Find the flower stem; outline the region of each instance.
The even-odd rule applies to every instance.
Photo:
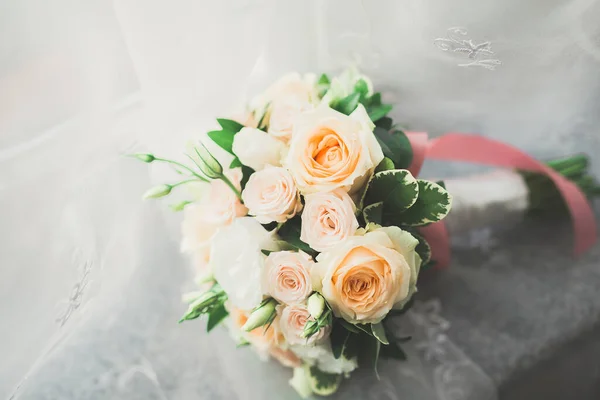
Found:
[[[191,173],[194,176],[198,179],[204,182],[208,182],[208,179],[198,174],[198,173],[187,166],[183,164],[176,161],[167,159],[159,158],[155,158],[155,161],[160,161],[172,164],[184,169]]]
[[[235,193],[239,200],[243,203],[241,193],[236,187],[225,175],[226,174],[221,174],[220,179]]]

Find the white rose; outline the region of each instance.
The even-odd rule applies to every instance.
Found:
[[[312,258],[307,254],[303,252],[280,251],[271,253],[266,259],[262,277],[263,290],[278,301],[287,304],[291,304],[300,303],[307,299],[312,292],[312,283],[310,271],[314,264]]]
[[[302,214],[301,233],[300,239],[311,246],[311,248],[320,252],[327,251],[350,236],[354,235],[359,226],[357,219],[355,215],[356,208],[353,201],[347,193],[341,189],[334,190],[336,191],[311,194],[305,197],[305,206]]]
[[[357,368],[358,366],[357,358],[347,359],[343,355],[336,359],[332,353],[330,341],[328,340],[320,345],[297,345],[291,346],[291,350],[306,363],[317,366],[321,371],[334,374],[348,374]]]
[[[249,210],[249,214],[255,216],[258,221],[263,224],[267,224],[274,221],[282,223],[291,218],[302,209],[301,199],[292,176],[286,169],[278,167],[268,167],[252,174],[249,179],[242,194],[242,197],[245,205]]]
[[[306,305],[300,304],[292,304],[294,305],[278,306],[279,320],[280,329],[288,344],[291,345],[311,345],[321,341],[329,335],[330,331],[330,327],[322,328],[315,334],[306,339],[302,334],[305,326],[311,317]]]
[[[234,220],[232,224],[219,229],[212,239],[210,258],[215,277],[226,293],[233,306],[245,310],[251,310],[262,301],[261,277],[265,256],[260,250],[278,250],[273,238],[273,234],[267,231],[256,219],[249,217],[242,217]]]
[[[298,187],[303,194],[330,191],[340,188],[353,193],[361,188],[372,174],[375,168],[384,157],[380,146],[373,133],[373,124],[361,104],[349,117],[325,106],[304,113],[299,116],[295,124],[288,154],[285,160],[285,166],[292,174]]]
[[[232,149],[235,154],[243,164],[257,171],[264,169],[267,165],[276,166],[281,166],[281,159],[286,156],[287,146],[281,141],[261,130],[253,128],[243,127],[234,137]]]
[[[352,323],[379,323],[394,306],[402,307],[414,291],[421,260],[415,249],[419,242],[411,234],[396,227],[376,228],[375,230],[367,232],[362,236],[351,237],[331,250],[318,256],[318,262],[313,270],[313,285],[324,297],[336,315]],[[357,235],[361,234],[363,230],[358,230]]]

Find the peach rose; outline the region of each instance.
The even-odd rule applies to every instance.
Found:
[[[281,307],[283,306],[278,306],[279,322],[280,329],[286,341],[290,345],[310,345],[319,342],[328,337],[331,329],[323,328],[318,332],[308,338],[308,339],[302,336],[305,326],[311,317],[306,305],[300,304],[295,304]]]
[[[326,251],[344,240],[348,237],[354,235],[359,226],[357,219],[355,215],[356,208],[353,201],[347,193],[341,189],[337,189],[332,192],[316,193],[305,196],[305,206],[302,214],[301,233],[300,239],[311,246],[311,248],[320,252]]]
[[[300,303],[307,299],[314,289],[312,289],[310,272],[314,264],[312,258],[307,254],[303,252],[280,251],[272,253],[266,258],[263,273],[263,283],[264,291],[281,303],[290,304]]]
[[[220,180],[212,180],[208,186],[208,191],[203,199],[198,203],[188,205],[184,210],[184,216],[181,227],[182,233],[181,251],[192,255],[195,264],[200,272],[206,272],[209,262],[210,246],[211,240],[218,229],[229,224],[236,218],[247,214],[247,209],[228,186]],[[241,190],[240,182],[242,178],[241,168],[228,171],[226,176]]]
[[[279,328],[279,316],[275,319],[268,329],[264,327],[259,327],[249,332],[244,332],[242,328],[248,319],[251,311],[246,311],[233,307],[229,304],[228,309],[230,317],[230,329],[236,340],[245,340],[249,342],[262,358],[266,359],[270,355],[286,367],[296,367],[302,364],[301,360],[293,351],[283,348],[286,346],[285,339]]]
[[[282,223],[291,218],[302,209],[302,203],[294,181],[290,174],[286,169],[278,167],[268,167],[260,171],[253,173],[250,177],[242,194],[243,202],[249,209],[249,214],[255,216],[258,221],[263,224],[267,224],[274,221]]]
[[[374,126],[363,106],[359,105],[349,117],[326,106],[301,114],[295,122],[289,151],[283,165],[291,172],[300,191],[304,194],[331,191],[340,188],[353,193],[359,190],[373,173],[374,169],[384,157],[380,146],[373,133]]]
[[[382,228],[371,224],[369,231],[359,230],[356,236],[351,237],[328,252],[320,254],[314,270],[315,285],[333,309],[335,315],[353,323],[379,323],[395,305],[403,306],[413,292],[421,262],[420,258],[415,250],[418,242],[411,234],[396,227]]]

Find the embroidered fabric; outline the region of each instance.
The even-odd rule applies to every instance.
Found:
[[[0,330],[0,397],[13,399],[79,399],[296,398],[288,384],[289,371],[273,363],[263,363],[248,350],[236,349],[224,330],[206,336],[200,324],[175,325],[182,310],[179,296],[192,281],[177,250],[177,217],[159,213],[161,206],[141,205],[139,196],[150,183],[174,178],[168,173],[137,165],[119,156],[132,150],[157,149],[167,157],[177,157],[184,141],[210,129],[214,116],[229,115],[274,78],[287,71],[333,71],[355,64],[370,75],[388,101],[397,105],[393,117],[434,135],[450,129],[481,132],[538,154],[582,150],[596,139],[594,128],[600,121],[595,103],[600,86],[597,70],[600,56],[599,0],[555,0],[528,3],[517,0],[498,2],[423,0],[394,1],[320,0],[281,3],[273,0],[217,2],[140,0],[42,2],[25,0],[4,6],[0,26],[8,31],[0,49],[0,116],[0,251],[3,267],[0,282],[0,313],[5,329]],[[408,363],[381,362],[379,383],[368,371],[358,371],[337,396],[361,392],[366,398],[439,399],[494,399],[493,381],[453,344],[437,302],[416,305],[398,329],[413,331],[414,339],[407,347]]]

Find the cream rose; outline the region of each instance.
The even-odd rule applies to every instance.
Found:
[[[246,215],[248,210],[229,187],[220,180],[213,180],[207,186],[208,190],[200,202],[188,205],[184,210],[184,216],[181,226],[182,236],[181,251],[192,255],[194,263],[199,273],[204,273],[209,266],[211,240],[218,229],[228,225],[236,218]],[[234,169],[226,173],[228,177],[237,188],[241,189],[240,182],[242,178],[242,173],[240,169]]]
[[[264,94],[260,95],[251,102],[251,106],[255,111],[256,119],[261,121],[261,128],[266,126],[269,134],[284,140],[288,140],[291,136],[295,118],[300,113],[313,108],[319,101],[316,83],[316,76],[313,74],[307,74],[303,76],[297,73],[292,73],[284,76],[267,89]]]
[[[267,166],[281,166],[281,160],[284,158],[287,151],[287,146],[281,141],[261,130],[253,128],[245,127],[240,130],[234,137],[232,148],[233,152],[243,164],[257,171],[264,169]]]
[[[252,174],[249,179],[242,194],[243,201],[249,210],[249,214],[255,216],[258,221],[263,224],[274,222],[282,223],[291,218],[302,209],[302,205],[299,192],[297,190],[296,185],[291,175],[286,169],[278,167],[268,167]]]
[[[379,323],[395,305],[402,306],[413,292],[420,266],[421,260],[415,250],[418,242],[411,234],[396,227],[385,228],[370,226],[373,231],[358,230],[357,235],[348,239],[328,252],[320,254],[314,270],[314,284],[331,306],[335,315],[353,323]]]
[[[271,253],[266,259],[262,277],[263,291],[282,303],[287,304],[291,304],[300,303],[307,299],[312,292],[312,281],[310,273],[314,263],[311,257],[307,254],[303,252],[280,251]]]
[[[320,252],[327,251],[350,236],[354,235],[359,226],[357,219],[355,215],[356,208],[353,201],[347,193],[341,189],[334,190],[336,191],[311,194],[305,197],[305,207],[301,217],[302,221],[300,239],[311,246],[311,248]]]
[[[352,193],[359,190],[372,174],[374,169],[384,157],[380,146],[373,133],[373,124],[369,118],[363,106],[359,105],[351,115],[347,116],[325,106],[301,114],[296,121],[290,143],[290,148],[284,163],[285,167],[292,173],[298,187],[303,194],[330,191],[341,188]]]
[[[292,304],[294,305],[278,306],[279,322],[280,331],[281,331],[286,341],[290,345],[311,345],[319,342],[328,337],[330,331],[329,327],[323,328],[313,335],[308,338],[303,337],[302,334],[305,326],[311,317],[306,305],[302,304]]]

